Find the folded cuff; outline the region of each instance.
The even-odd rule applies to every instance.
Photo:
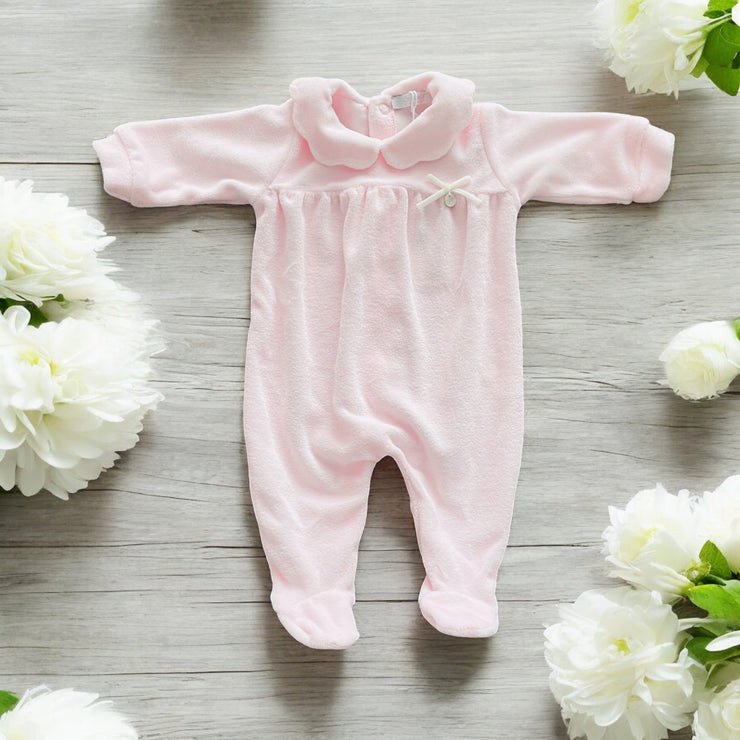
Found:
[[[114,133],[108,137],[94,141],[93,146],[96,152],[102,168],[104,188],[106,192],[115,197],[131,202],[133,178],[131,163],[127,152],[119,136]]]
[[[675,138],[673,134],[664,130],[651,125],[647,125],[642,142],[639,166],[640,170],[640,176],[638,188],[633,198],[634,202],[651,202],[659,200],[667,189],[670,181]]]

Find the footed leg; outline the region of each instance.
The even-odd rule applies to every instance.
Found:
[[[506,423],[496,424],[481,412],[467,416],[471,423],[467,432],[457,434],[455,438],[445,435],[441,424],[429,425],[429,443],[420,434],[395,457],[407,483],[421,553],[427,575],[420,590],[419,605],[424,618],[440,632],[459,637],[489,637],[499,628],[498,608],[495,592],[498,571],[504,555],[508,538],[519,467],[522,444],[520,402],[514,395],[510,406],[501,405],[497,411]],[[416,428],[424,430],[424,423],[418,423]]]
[[[317,593],[282,610],[277,611],[278,618],[290,635],[308,647],[319,649],[344,649],[354,644],[359,637],[352,610],[353,602],[346,591],[337,590]]]
[[[309,647],[321,649],[343,649],[353,644],[359,637],[353,614],[354,582],[359,544],[366,517],[368,491],[371,467],[341,472],[324,470],[320,478],[306,466],[300,476],[291,476],[287,460],[266,472],[263,462],[267,454],[264,450],[250,470],[250,485],[252,500],[273,582],[271,601],[281,623],[294,638]]]
[[[247,427],[247,445],[249,460],[250,493],[273,583],[271,602],[283,626],[295,639],[311,648],[342,649],[352,645],[359,637],[353,614],[355,575],[359,545],[366,518],[368,494],[372,466],[370,462],[355,460],[362,455],[355,448],[350,452],[338,445],[333,436],[307,424],[284,422],[281,426],[262,423],[257,431]],[[286,433],[293,427],[296,437]]]
[[[426,578],[419,596],[420,610],[427,621],[438,631],[452,636],[476,638],[489,637],[496,633],[499,625],[497,603],[494,595],[483,600],[466,594],[453,591],[434,591],[430,579]]]

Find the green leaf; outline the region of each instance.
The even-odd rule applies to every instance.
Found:
[[[734,321],[733,325],[738,339],[740,339],[740,319],[738,319]]]
[[[734,45],[736,47],[740,47],[740,27],[730,20],[727,23],[721,24],[718,28],[719,33],[726,43]]]
[[[727,580],[724,585],[725,590],[732,594],[739,603],[740,601],[740,580],[735,579],[731,580]]]
[[[727,22],[719,25],[708,34],[701,56],[707,61],[710,66],[731,67],[740,49],[740,28],[733,23]]]
[[[711,0],[708,4],[707,10],[704,15],[708,17],[719,17],[728,13],[737,4],[738,0]]]
[[[717,660],[717,654],[706,651],[706,646],[713,638],[702,636],[695,637],[688,641],[686,648],[690,656],[705,666],[709,663],[716,662]]]
[[[704,74],[706,70],[710,63],[702,56],[692,70],[691,75],[698,79],[702,74]]]
[[[710,568],[709,574],[716,577],[727,580],[732,578],[732,572],[728,562],[724,555],[714,543],[708,540],[703,546],[699,555],[702,562],[708,564]]]
[[[19,698],[13,694],[9,692],[4,691],[0,691],[0,715],[1,715],[11,710],[18,702]]]
[[[715,86],[730,96],[737,96],[740,86],[740,69],[737,70],[710,64],[705,71],[706,76],[713,82]]]
[[[713,639],[722,635],[727,634],[727,627],[725,622],[721,620],[715,621],[705,619],[698,625],[690,629],[691,636],[706,636]]]
[[[707,667],[716,664],[733,661],[740,656],[740,647],[736,647],[720,651],[709,651],[705,647],[716,638],[702,636],[691,638],[685,645],[689,655]]]
[[[740,590],[736,594],[734,585],[728,587],[728,584],[740,584],[738,581],[729,581],[724,586],[716,585],[699,585],[688,589],[687,595],[691,602],[707,612],[710,619],[719,619],[727,621],[730,628],[737,628],[740,624]]]

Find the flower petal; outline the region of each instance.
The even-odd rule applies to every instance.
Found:
[[[706,650],[713,652],[719,652],[740,645],[740,631],[735,631],[719,636],[706,645]]]

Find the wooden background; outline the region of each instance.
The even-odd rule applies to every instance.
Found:
[[[0,1],[0,176],[34,180],[38,191],[61,191],[104,222],[116,240],[107,253],[122,268],[118,279],[139,292],[159,321],[168,348],[156,362],[158,385],[166,396],[136,448],[112,471],[65,503],[46,495],[0,494],[0,688],[18,691],[39,683],[101,692],[134,720],[143,738],[240,740],[248,738],[471,738],[558,740],[567,737],[548,689],[542,646],[542,625],[556,618],[556,605],[608,580],[599,552],[609,504],[622,505],[637,491],[661,481],[670,489],[709,490],[740,469],[740,397],[738,390],[711,404],[688,404],[659,386],[658,353],[674,332],[693,322],[739,315],[740,242],[738,102],[710,88],[673,98],[634,96],[605,68],[592,40],[590,0],[390,2],[386,0],[54,0]],[[340,76],[368,96],[428,68],[476,81],[478,98],[528,110],[609,110],[643,115],[678,135],[672,188],[659,204],[623,206],[526,205],[517,232],[525,340],[526,440],[512,534],[499,585],[502,629],[492,640],[461,640],[436,633],[421,617],[415,599],[423,574],[403,483],[394,463],[384,459],[375,471],[357,578],[359,643],[346,652],[311,651],[285,634],[268,604],[269,578],[248,496],[240,417],[253,215],[249,208],[208,206],[140,211],[105,195],[91,142],[124,121],[231,110],[286,99],[289,81],[303,75]]]

